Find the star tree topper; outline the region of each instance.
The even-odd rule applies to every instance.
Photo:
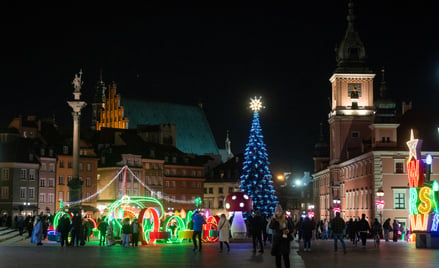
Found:
[[[408,161],[409,161],[413,158],[416,160],[420,159],[420,148],[422,144],[422,140],[416,139],[414,139],[413,130],[412,128],[411,131],[410,140],[406,142],[409,149],[409,154]]]
[[[260,96],[259,98],[255,96],[252,100],[252,98],[250,98],[250,109],[251,109],[256,112],[258,112],[260,109],[265,108],[262,104],[262,99],[261,101],[262,97]]]

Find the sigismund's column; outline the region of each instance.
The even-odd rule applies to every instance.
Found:
[[[82,79],[82,68],[79,72],[79,77],[76,73],[74,79],[72,82],[74,89],[73,96],[74,94],[74,100],[66,102],[73,110],[72,114],[73,118],[73,170],[72,179],[68,183],[70,194],[69,202],[77,201],[82,199],[82,187],[83,181],[80,180],[79,175],[79,149],[80,127],[80,123],[81,109],[86,106],[86,102],[80,100],[81,92],[80,93],[83,82]]]

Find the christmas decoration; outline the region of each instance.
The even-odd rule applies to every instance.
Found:
[[[265,216],[269,216],[273,215],[275,207],[278,202],[273,183],[271,172],[269,168],[268,153],[263,138],[262,131],[259,120],[259,110],[263,108],[261,98],[254,97],[250,103],[250,107],[253,111],[253,120],[250,132],[249,140],[245,150],[244,160],[242,174],[240,178],[240,187],[241,191],[249,195],[253,201],[253,208],[261,211]]]

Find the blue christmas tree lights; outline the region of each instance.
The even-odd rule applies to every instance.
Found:
[[[260,210],[262,214],[269,216],[273,215],[276,205],[278,201],[274,187],[271,172],[269,167],[268,154],[263,138],[262,131],[259,120],[259,110],[263,108],[261,98],[254,97],[256,98],[251,99],[250,107],[253,111],[253,119],[251,127],[249,139],[245,151],[242,175],[240,178],[240,187],[241,191],[249,195],[253,201],[253,208]]]

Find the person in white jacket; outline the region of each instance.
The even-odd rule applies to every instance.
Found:
[[[223,244],[224,242],[227,247],[227,251],[230,252],[229,240],[230,234],[230,224],[228,220],[226,218],[225,214],[221,214],[221,216],[218,225],[219,236],[220,248],[220,252],[222,252],[223,248]]]

